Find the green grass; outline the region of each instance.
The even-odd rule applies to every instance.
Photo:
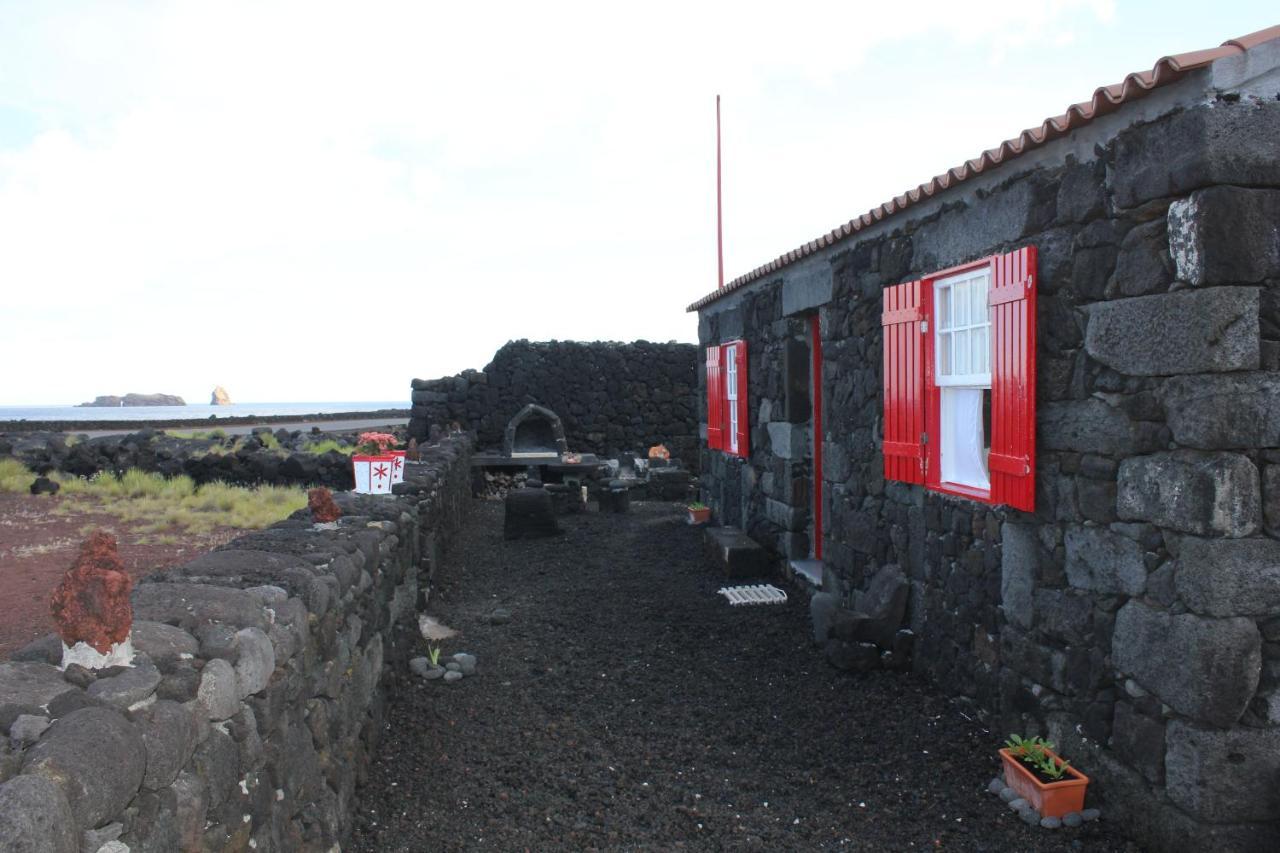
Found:
[[[184,431],[182,430],[164,430],[165,434],[171,437],[183,439],[218,440],[223,440],[227,438],[226,432],[221,429],[214,429],[205,431],[195,430]]]
[[[52,477],[61,484],[60,496],[67,496],[137,527],[143,533],[158,533],[175,530],[202,533],[221,527],[258,529],[279,521],[308,504],[305,488],[266,485],[250,488],[217,482],[199,486],[188,476],[168,477],[132,469],[119,476],[103,473],[87,479],[56,473]],[[3,459],[0,463],[0,492],[25,493],[36,475],[16,460]],[[54,511],[65,515],[73,510],[65,501]]]
[[[24,465],[14,458],[0,459],[0,492],[11,493],[26,492],[36,476]]]
[[[354,445],[344,445],[333,439],[325,439],[320,441],[305,444],[303,448],[303,452],[319,455],[329,451],[334,451],[346,455],[352,455],[356,449]]]

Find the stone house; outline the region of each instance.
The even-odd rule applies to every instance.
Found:
[[[916,635],[912,667],[999,720],[998,733],[1045,733],[1088,774],[1114,816],[1157,850],[1280,850],[1280,101],[1280,26],[1208,50],[1170,57],[835,230],[725,285],[688,306],[699,314],[702,496],[720,524],[743,529],[812,589],[850,607],[875,579],[901,573],[908,591],[903,622]],[[846,639],[829,638],[828,658]]]

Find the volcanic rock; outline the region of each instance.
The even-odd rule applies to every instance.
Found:
[[[308,507],[312,515],[313,521],[317,523],[326,523],[335,522],[342,516],[342,512],[333,499],[332,493],[328,488],[321,487],[308,490]]]
[[[222,386],[218,385],[213,390],[210,405],[231,405],[232,402],[227,391]]]
[[[133,582],[125,572],[117,551],[117,544],[114,536],[97,530],[83,544],[79,555],[54,592],[51,601],[51,613],[59,634],[67,647],[83,641],[102,654],[110,653],[113,645],[128,638],[132,621],[130,594]]]

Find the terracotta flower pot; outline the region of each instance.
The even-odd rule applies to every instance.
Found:
[[[1067,813],[1081,811],[1084,806],[1084,800],[1089,778],[1070,766],[1066,766],[1066,776],[1060,781],[1048,784],[1041,782],[1037,776],[1005,747],[999,750],[1003,764],[1005,783],[1020,796],[1032,804],[1042,817],[1061,817]],[[1062,764],[1062,759],[1051,750],[1045,750],[1057,763]]]
[[[688,506],[688,514],[689,524],[696,526],[709,522],[711,514],[710,508],[706,508],[696,509]]]
[[[352,456],[355,485],[355,492],[365,494],[387,494],[391,492],[394,457],[388,454],[372,455],[357,455]]]

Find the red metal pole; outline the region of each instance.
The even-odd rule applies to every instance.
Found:
[[[718,262],[718,288],[724,288],[724,281],[723,240],[722,215],[721,173],[721,133],[720,110],[720,96],[716,95],[716,169],[717,191],[717,240]]]

